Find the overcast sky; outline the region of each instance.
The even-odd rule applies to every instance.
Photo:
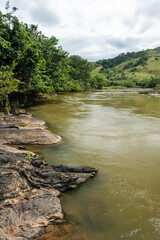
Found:
[[[160,0],[10,0],[10,6],[15,6],[19,9],[16,15],[20,20],[29,24],[36,24],[43,33],[48,36],[54,36],[59,39],[59,44],[72,55],[79,55],[84,58],[93,61],[101,59],[114,57],[123,52],[134,51],[150,48],[154,48],[160,46]],[[0,9],[3,13],[6,0],[0,0]]]

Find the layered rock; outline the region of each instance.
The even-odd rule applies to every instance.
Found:
[[[57,135],[46,130],[45,122],[34,117],[30,114],[22,110],[13,115],[13,114],[8,115],[6,114],[1,114],[0,117],[0,143],[15,144],[53,144],[57,143],[61,141],[61,137]]]
[[[54,222],[61,222],[63,217],[62,209],[60,203],[59,199],[56,197],[60,194],[58,190],[35,189],[30,192],[25,194],[21,194],[20,196],[16,198],[3,201],[0,205],[0,239],[3,240],[23,240],[30,239],[37,236],[44,231],[44,227],[48,225],[49,223]]]
[[[0,240],[22,240],[31,239],[42,233],[47,225],[52,222],[61,222],[63,217],[62,209],[58,197],[59,193],[67,190],[76,188],[96,174],[96,169],[87,167],[75,168],[60,165],[58,166],[47,166],[46,162],[38,158],[37,154],[24,150],[19,150],[10,146],[5,145],[6,143],[23,144],[51,144],[59,142],[61,138],[58,136],[49,132],[45,128],[44,122],[35,118],[30,115],[22,111],[15,115],[9,115],[1,114],[0,129],[0,212]]]
[[[20,192],[29,188],[41,188],[41,187],[58,189],[62,192],[67,191],[65,190],[73,189],[77,187],[87,180],[95,175],[96,171],[94,168],[85,167],[79,168],[81,167],[74,168],[60,165],[58,166],[45,166],[43,160],[38,159],[38,156],[30,152],[30,159],[28,159],[28,152],[26,151],[16,150],[10,146],[5,149],[4,144],[3,147],[0,147],[0,182],[2,186],[0,190],[1,194],[0,199],[5,199],[5,197],[9,193],[10,197],[15,196]]]

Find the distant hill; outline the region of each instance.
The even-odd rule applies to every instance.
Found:
[[[97,69],[99,69],[99,73],[101,73],[106,76],[106,77],[108,81],[108,85],[113,86],[138,87],[136,86],[143,87],[155,87],[156,85],[160,85],[160,47],[158,47],[154,49],[150,49],[137,52],[129,52],[125,54],[123,53],[118,56],[114,58],[109,59],[105,59],[97,61],[96,64]]]

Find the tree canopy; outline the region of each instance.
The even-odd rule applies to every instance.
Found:
[[[6,4],[7,14],[0,13],[0,90],[0,103],[2,109],[9,106],[9,100],[13,101],[14,100],[23,102],[28,97],[46,93],[46,94],[50,94],[61,91],[76,91],[88,89],[93,85],[89,84],[91,71],[94,69],[94,64],[78,56],[71,56],[58,45],[58,40],[55,36],[48,37],[38,30],[38,26],[34,25],[30,25],[20,22],[18,18],[14,14],[17,9],[16,6],[10,11],[9,0]]]

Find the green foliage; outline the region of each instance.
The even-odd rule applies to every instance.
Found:
[[[29,151],[27,154],[29,162],[30,165],[31,163],[31,153]]]
[[[94,68],[94,64],[78,56],[74,56],[68,57],[68,53],[58,46],[58,40],[53,36],[49,38],[42,34],[42,32],[38,31],[38,27],[32,24],[30,26],[25,23],[20,23],[17,17],[14,16],[14,12],[18,9],[14,7],[10,10],[9,1],[7,1],[6,6],[7,14],[0,13],[0,88],[1,86],[0,95],[0,99],[1,109],[5,109],[9,112],[11,105],[14,106],[24,103],[31,97],[43,94],[51,94],[55,92],[66,91],[81,91],[94,87],[94,84],[90,83],[90,77],[91,73]],[[102,87],[100,83],[98,87]],[[10,99],[11,104],[9,102]],[[16,95],[16,102],[15,100]]]
[[[1,88],[0,93],[0,99],[1,109],[5,109],[9,112],[12,104],[13,107],[26,103],[30,97],[35,97],[42,94],[51,94],[55,92],[66,91],[80,91],[92,88],[102,88],[103,84],[106,85],[106,80],[105,76],[98,73],[90,75],[95,68],[94,64],[78,56],[72,56],[68,57],[68,53],[62,49],[62,47],[58,46],[58,40],[54,37],[47,37],[40,32],[37,26],[24,23],[20,23],[19,19],[14,14],[17,10],[16,6],[10,9],[9,2],[7,0],[6,5],[7,14],[0,13],[0,84]]]
[[[40,168],[43,168],[48,165],[48,163],[44,161],[42,161],[42,165],[41,163]]]
[[[0,109],[4,109],[7,113],[9,113],[11,108],[9,100],[9,95],[14,92],[16,92],[18,91],[18,87],[19,81],[15,78],[13,76],[13,70],[15,67],[15,62],[13,62],[11,68],[7,67],[9,66],[4,67],[2,66],[0,70],[0,105]]]
[[[130,61],[131,62],[129,62],[126,64],[125,65],[123,68],[125,71],[125,69],[129,69],[133,67],[134,67],[134,63]]]
[[[126,89],[126,87],[118,85],[119,86],[114,86],[104,87],[104,89]]]
[[[106,60],[104,59],[96,62],[96,66],[101,68],[100,72],[104,74],[108,80],[110,86],[136,87],[153,88],[159,83],[160,67],[159,61],[160,55],[160,48],[156,48],[156,49],[130,53],[122,54],[115,58]]]
[[[133,65],[133,67],[136,67],[140,65],[145,66],[147,62],[148,58],[147,56],[143,56],[139,58],[137,62]],[[132,67],[132,66],[131,66],[131,67]]]
[[[70,69],[69,73],[71,78],[71,80],[73,80],[77,82],[79,82],[79,84],[82,88],[83,89],[87,90],[88,89],[91,87],[89,81],[91,72],[94,68],[94,64],[84,59],[77,55],[74,55],[69,57],[69,63]]]
[[[118,56],[114,58],[110,59],[103,59],[96,62],[97,67],[98,66],[101,65],[102,67],[101,72],[106,72],[106,69],[113,68],[123,63],[124,62],[126,62],[133,59],[143,57],[147,55],[147,51],[140,51],[138,52],[133,52],[122,53]]]
[[[45,69],[45,63],[42,57],[42,54],[40,50],[40,44],[33,35],[33,28],[32,26],[26,30],[26,26],[19,22],[19,20],[15,16],[14,17],[10,11],[6,14],[0,14],[0,26],[2,30],[1,32],[0,59],[1,66],[5,66],[11,69],[13,61],[17,63],[13,71],[14,77],[19,80],[19,91],[25,94],[42,92],[46,92],[47,87],[45,83],[46,77],[44,73]],[[7,8],[8,10],[8,5]]]
[[[93,71],[90,78],[90,82],[89,80],[91,88],[98,89],[103,89],[101,88],[105,87],[109,85],[109,82],[107,80],[105,75],[100,73],[94,72]]]

